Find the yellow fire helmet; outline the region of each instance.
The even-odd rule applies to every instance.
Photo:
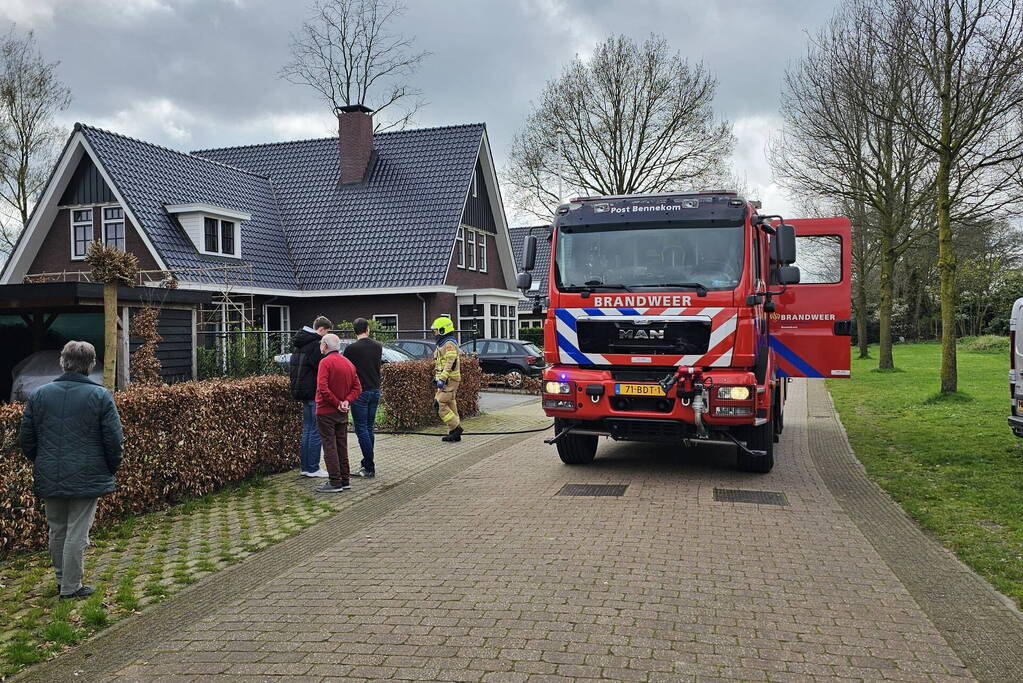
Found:
[[[442,335],[446,335],[454,332],[455,327],[453,322],[450,318],[442,316],[435,319],[430,328],[437,331]]]

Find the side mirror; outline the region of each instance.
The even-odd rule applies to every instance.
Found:
[[[795,266],[782,266],[778,268],[778,284],[785,285],[790,285],[799,284],[800,280],[800,269]]]
[[[523,270],[527,273],[533,270],[535,266],[537,250],[537,240],[535,235],[530,234],[526,236],[523,248]],[[528,285],[524,288],[528,289]]]
[[[782,224],[776,227],[776,234],[772,237],[771,242],[770,254],[772,262],[778,264],[785,266],[792,264],[796,261],[796,239],[794,227],[790,225]]]
[[[530,288],[532,284],[532,275],[528,272],[521,272],[517,274],[516,281],[516,287],[520,290],[524,292]],[[535,246],[535,237],[534,239],[534,248]]]

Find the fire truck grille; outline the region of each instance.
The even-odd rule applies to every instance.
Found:
[[[711,330],[710,321],[687,321],[663,322],[652,319],[649,324],[636,324],[632,320],[580,320],[577,324],[579,350],[584,353],[605,354],[684,355],[701,355],[707,353]]]

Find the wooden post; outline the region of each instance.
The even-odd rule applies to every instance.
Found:
[[[118,282],[105,282],[103,286],[104,316],[104,384],[109,391],[115,391],[116,378],[117,338],[117,296]]]

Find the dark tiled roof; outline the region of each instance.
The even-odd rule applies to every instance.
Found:
[[[271,179],[302,288],[319,289],[442,285],[484,130],[483,123],[459,126],[384,133],[373,136],[376,160],[366,183],[340,186],[338,182],[339,155],[337,138],[331,138],[197,151],[193,155],[250,171]]]
[[[169,215],[163,207],[167,204],[204,203],[241,210],[251,214],[251,220],[244,222],[241,251],[242,260],[252,268],[232,272],[229,276],[235,284],[284,289],[296,289],[297,282],[269,180],[257,174],[92,127],[79,124],[79,128],[95,151],[114,184],[146,232],[160,256],[170,269],[184,269],[178,276],[184,280],[200,282],[223,282],[226,274],[203,276],[188,270],[233,263],[232,259],[209,257],[200,254],[175,218]]]
[[[532,230],[537,239],[537,251],[535,267],[532,273],[534,282],[539,281],[540,285],[539,293],[546,297],[551,250],[551,244],[547,237],[550,227],[546,225],[509,228],[509,234],[517,267],[521,269],[522,265],[522,250],[526,235]],[[519,301],[518,308],[520,312],[531,312],[533,308],[532,298],[535,293],[526,293],[527,301]]]

